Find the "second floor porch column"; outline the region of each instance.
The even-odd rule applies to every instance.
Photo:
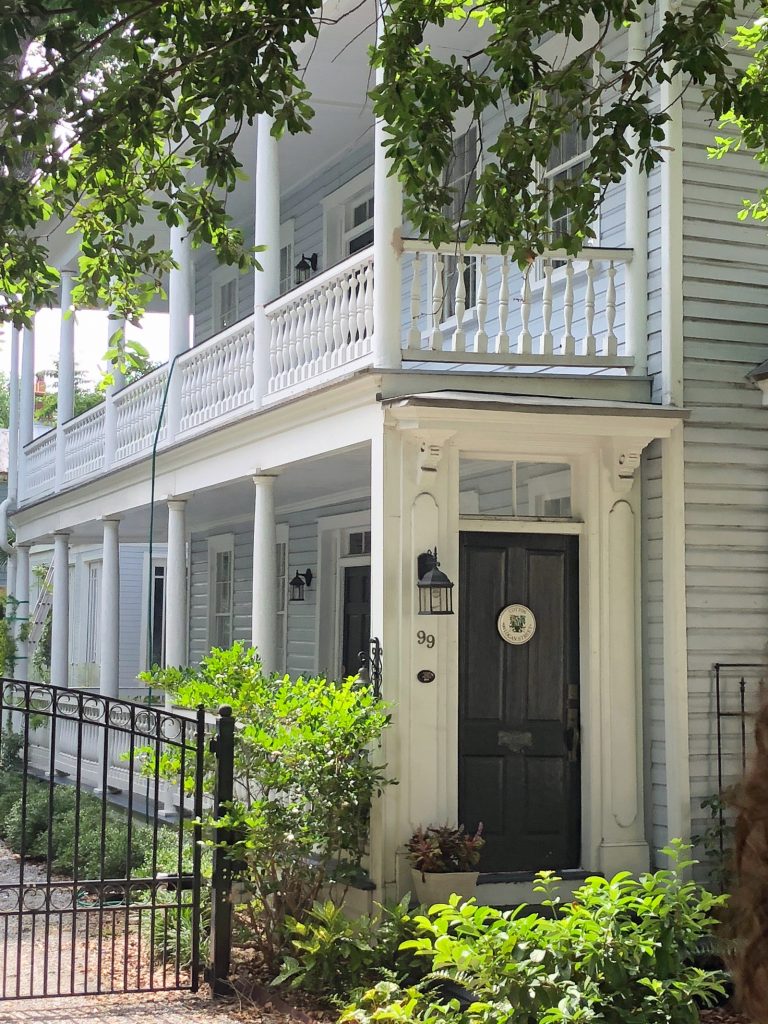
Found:
[[[172,441],[178,432],[182,413],[182,382],[181,367],[172,362],[190,348],[192,341],[192,326],[194,283],[191,242],[188,224],[184,222],[170,230],[170,247],[173,258],[178,266],[170,272],[169,283],[169,363],[172,367],[168,393],[166,417],[168,437]]]
[[[19,370],[19,356],[21,331],[13,326],[11,336],[9,379],[9,456],[8,479],[8,493],[11,511],[17,506],[18,495],[19,455],[19,405],[20,393]],[[13,594],[13,588],[9,586],[8,592]]]
[[[252,644],[257,650],[265,672],[270,673],[276,669],[277,651],[277,592],[276,531],[274,501],[274,487],[275,477],[270,475],[255,475],[253,479],[255,487],[252,592]]]
[[[61,489],[64,483],[65,465],[65,445],[64,426],[74,416],[75,356],[74,352],[75,316],[65,316],[71,305],[72,281],[72,273],[68,271],[61,271],[61,295],[60,299],[61,315],[59,334],[59,349],[57,395],[56,442],[55,485],[57,491]]]
[[[51,635],[51,682],[56,686],[69,687],[69,618],[70,614],[69,601],[69,533],[63,531],[54,535],[54,558]]]
[[[119,540],[119,520],[115,518],[103,520],[102,578],[100,633],[100,692],[102,696],[117,697],[119,688],[119,633],[120,611]],[[54,574],[54,593],[56,585],[56,578]]]
[[[19,484],[23,492],[26,480],[26,461],[23,453],[24,447],[32,441],[34,436],[35,342],[34,326],[24,328],[22,334],[21,367],[21,376],[19,394],[19,425],[17,442],[18,446],[18,456]]]
[[[186,500],[172,499],[168,501],[168,524],[165,611],[165,662],[168,667],[184,667],[187,663],[187,571],[186,548]]]
[[[373,316],[374,324],[373,347],[374,366],[385,368],[398,368],[401,364],[401,345],[399,316],[401,289],[402,188],[397,178],[390,175],[391,163],[384,149],[386,138],[384,122],[378,118],[375,123],[374,150],[374,289]],[[383,32],[383,2],[377,0],[377,37]],[[383,69],[376,69],[376,84],[383,81]]]
[[[280,194],[278,140],[272,135],[273,119],[262,113],[258,117],[255,186],[255,244],[267,246],[265,250],[257,256],[262,270],[255,270],[254,289],[254,401],[258,407],[267,393],[271,373],[270,360],[270,326],[264,310],[266,304],[278,297],[280,285]]]
[[[106,388],[106,397],[104,427],[104,469],[109,469],[113,464],[118,444],[117,408],[115,403],[115,399],[118,393],[125,385],[125,378],[123,370],[114,365],[109,367],[113,382]],[[123,331],[123,340],[126,325],[124,319],[110,318],[108,322],[108,348],[113,349],[115,336],[118,332]]]

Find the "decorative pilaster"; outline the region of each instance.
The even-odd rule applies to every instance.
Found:
[[[30,578],[30,545],[18,544],[16,550],[17,554],[15,587],[16,607],[16,626],[15,635],[17,639],[15,668],[14,675],[16,679],[24,680],[29,678],[29,671],[28,660],[29,648],[28,641],[23,638],[29,618]]]
[[[104,519],[103,526],[102,577],[101,594],[100,645],[100,694],[107,697],[117,697],[119,689],[119,632],[120,610],[119,543],[119,519]],[[56,590],[56,577],[54,573],[54,594]]]
[[[274,476],[256,474],[253,478],[255,487],[253,548],[252,643],[257,650],[266,673],[274,671],[277,667],[276,574],[276,530],[274,504]]]
[[[65,470],[65,452],[64,425],[74,416],[74,396],[75,366],[74,343],[76,321],[74,314],[68,317],[66,313],[71,309],[72,275],[70,271],[61,271],[61,296],[60,300],[61,314],[59,336],[58,385],[57,394],[56,449],[55,486],[57,491],[63,487]]]
[[[66,531],[54,534],[54,561],[52,607],[51,658],[51,681],[55,686],[68,687],[70,658],[69,650],[69,535]]]
[[[400,308],[402,283],[401,252],[402,218],[402,189],[397,177],[391,174],[391,162],[385,152],[386,135],[384,122],[380,118],[375,121],[374,148],[374,274],[373,318],[374,322],[373,348],[374,366],[381,368],[398,368],[401,364],[400,322],[398,317],[392,315],[393,307]],[[383,0],[377,0],[377,37],[381,36],[383,29]],[[383,79],[383,69],[376,69],[376,83],[380,84]]]
[[[179,268],[170,271],[169,286],[169,363],[189,349],[192,343],[192,327],[194,283],[191,240],[188,225],[184,224],[170,228],[170,245],[172,256]],[[181,419],[182,380],[180,367],[175,365],[171,371],[168,395],[166,416],[168,439],[172,440],[178,432]]]
[[[254,287],[254,323],[255,357],[254,374],[255,379],[254,394],[255,405],[259,406],[267,393],[271,370],[269,361],[270,329],[264,310],[264,305],[278,297],[280,280],[280,190],[278,140],[272,135],[273,119],[265,114],[259,114],[257,126],[257,147],[255,185],[255,239],[257,245],[266,245],[266,250],[258,256],[263,270],[255,270]]]
[[[603,506],[605,543],[602,551],[606,604],[603,654],[607,664],[602,695],[603,764],[602,839],[600,847],[600,869],[609,876],[620,870],[641,871],[649,867],[649,851],[645,836],[643,792],[642,725],[638,611],[639,606],[638,499],[635,477],[645,442],[628,440],[609,444],[604,451],[605,483]]]
[[[186,550],[186,501],[172,498],[168,503],[168,527],[167,548],[166,593],[165,599],[166,663],[167,667],[184,667],[187,663],[187,573]]]

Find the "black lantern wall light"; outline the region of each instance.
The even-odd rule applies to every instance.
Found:
[[[313,575],[309,568],[304,573],[296,572],[294,576],[289,583],[289,600],[293,602],[304,601],[304,593],[305,587],[311,587]]]
[[[417,561],[417,589],[419,600],[419,615],[453,615],[452,595],[454,584],[440,568],[440,564],[437,556],[437,547],[434,551],[430,550],[419,555]]]
[[[308,257],[303,254],[300,260],[295,267],[297,285],[301,285],[310,279],[311,275],[317,271],[318,261],[318,253],[313,253]]]

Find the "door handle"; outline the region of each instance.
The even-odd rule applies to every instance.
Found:
[[[579,757],[580,743],[580,729],[577,721],[572,721],[565,730],[566,747],[569,761],[574,762],[578,761]]]

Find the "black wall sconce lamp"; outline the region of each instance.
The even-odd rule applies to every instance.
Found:
[[[318,257],[318,253],[313,253],[308,257],[303,254],[300,260],[295,267],[297,285],[300,285],[308,281],[312,274],[317,271]]]
[[[440,568],[437,553],[437,547],[419,555],[417,561],[417,588],[419,600],[419,615],[448,615],[453,614],[452,595],[454,584]]]
[[[290,592],[289,600],[293,602],[296,601],[304,601],[304,593],[305,587],[311,587],[313,575],[309,568],[303,573],[297,572],[289,584]]]

